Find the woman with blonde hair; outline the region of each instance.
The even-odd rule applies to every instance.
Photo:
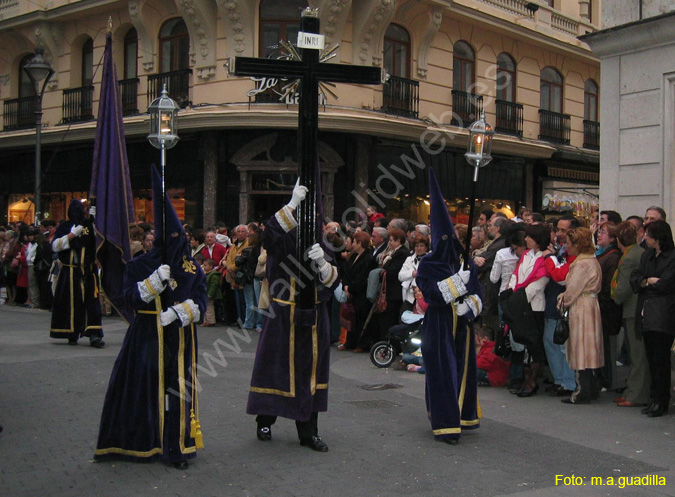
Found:
[[[567,234],[567,253],[576,257],[565,280],[567,289],[558,296],[558,306],[569,310],[569,338],[566,344],[566,352],[568,364],[576,373],[577,387],[570,397],[562,399],[562,403],[575,404],[586,404],[598,397],[600,389],[595,370],[604,366],[604,354],[602,324],[598,296],[602,283],[602,270],[596,257],[592,231],[588,228],[580,227],[569,230]]]

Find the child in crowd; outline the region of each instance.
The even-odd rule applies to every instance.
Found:
[[[476,346],[477,354],[476,358],[478,386],[485,386],[501,387],[505,385],[509,374],[510,362],[506,361],[495,354],[494,351],[495,344],[494,337],[494,331],[488,327],[483,327],[476,325]]]
[[[207,327],[216,325],[215,307],[218,301],[221,301],[223,297],[221,289],[221,273],[216,270],[217,264],[215,260],[211,259],[205,259],[202,265],[203,270],[206,275],[206,279],[208,302],[202,326]]]

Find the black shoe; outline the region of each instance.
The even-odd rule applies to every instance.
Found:
[[[95,338],[90,341],[90,346],[96,348],[102,348],[105,346],[105,342],[100,338]]]
[[[663,404],[655,403],[652,408],[647,414],[648,417],[652,418],[661,416],[668,413],[669,408],[668,404]]]
[[[174,462],[173,465],[176,469],[183,470],[189,469],[188,468],[188,461],[184,460],[185,461]]]
[[[459,439],[453,438],[446,438],[441,440],[450,445],[458,445]]]
[[[646,408],[641,409],[641,414],[648,414],[653,408],[655,404],[654,402],[650,402]]]
[[[524,389],[520,391],[516,394],[517,396],[522,398],[526,397],[530,397],[536,394],[538,390],[539,386],[537,383],[531,390]]]
[[[68,345],[75,346],[79,343],[78,342],[77,340],[69,339],[68,341]]]
[[[323,442],[321,438],[317,436],[313,436],[310,438],[300,440],[300,444],[303,446],[307,446],[313,450],[321,452],[327,452],[328,448],[327,443]]]
[[[257,438],[261,441],[270,441],[272,438],[271,432],[271,428],[266,426],[258,426],[257,429]]]

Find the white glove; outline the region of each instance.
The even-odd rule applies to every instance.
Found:
[[[171,276],[170,267],[166,264],[162,264],[156,271],[160,279],[163,283],[169,280]]]
[[[460,269],[457,273],[457,274],[465,285],[469,282],[471,272],[468,270],[464,269]]]
[[[310,260],[316,262],[317,266],[320,267],[326,263],[325,258],[325,254],[323,250],[319,244],[315,243],[309,250],[307,254]]]
[[[83,231],[83,226],[79,225],[75,225],[71,228],[70,233],[74,234],[75,237],[78,237],[82,235]]]
[[[176,320],[178,316],[177,315],[172,308],[169,308],[169,309],[160,313],[160,322],[163,327],[165,327],[169,325],[174,321]]]
[[[299,178],[294,188],[291,199],[287,205],[292,210],[296,209],[299,204],[305,199],[308,191],[307,187],[299,184]]]
[[[463,316],[468,313],[470,312],[470,308],[467,303],[463,302],[457,304],[457,312],[458,316]]]
[[[93,206],[93,205],[89,207],[89,211],[88,212],[90,216],[96,216],[96,206]]]

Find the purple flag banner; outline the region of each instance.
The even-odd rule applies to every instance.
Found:
[[[129,323],[134,319],[134,313],[125,303],[123,293],[123,278],[125,265],[131,258],[129,228],[135,219],[122,115],[121,101],[113,55],[111,33],[107,33],[103,63],[102,78],[90,189],[90,198],[96,207],[97,260],[101,266],[101,284],[106,295],[120,315]]]

